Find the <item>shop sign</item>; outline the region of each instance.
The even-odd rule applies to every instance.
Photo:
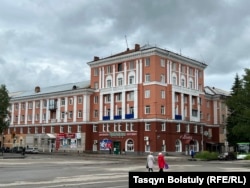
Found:
[[[68,138],[75,138],[75,133],[67,133],[66,136]]]
[[[191,136],[188,134],[183,134],[185,135],[181,135],[180,138],[180,139],[187,140],[192,140],[192,136]]]
[[[109,135],[111,137],[122,137],[126,136],[126,133],[124,132],[110,132]]]

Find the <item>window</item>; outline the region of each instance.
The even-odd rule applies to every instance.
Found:
[[[163,83],[165,83],[165,75],[163,74],[161,74],[160,78],[160,82]]]
[[[110,88],[111,86],[111,80],[107,80],[107,88]]]
[[[145,98],[150,98],[150,90],[145,90]]]
[[[107,71],[108,75],[110,73],[112,73],[112,68],[110,64],[108,67],[107,65]]]
[[[118,63],[118,72],[122,71],[123,70],[122,63]]]
[[[98,116],[98,110],[94,110],[94,117],[97,118]]]
[[[194,133],[198,133],[198,129],[197,125],[194,125]]]
[[[35,117],[35,121],[39,121],[39,114],[36,114]]]
[[[189,88],[192,89],[193,87],[193,82],[191,81],[189,81]]]
[[[78,118],[82,118],[82,110],[78,110]]]
[[[98,76],[98,68],[94,68],[94,76]]]
[[[145,131],[150,131],[151,130],[150,123],[146,122],[145,125]]]
[[[117,132],[117,129],[118,125],[116,124],[114,124],[114,125],[113,129],[114,127],[114,132]]]
[[[118,93],[116,97],[116,101],[119,101],[117,102],[122,101],[122,93]]]
[[[164,99],[165,99],[165,90],[161,90],[161,98]]]
[[[93,132],[97,132],[97,125],[95,124],[93,124]]]
[[[23,127],[20,127],[20,134],[23,134]]]
[[[161,67],[165,67],[165,60],[163,59],[160,60]]]
[[[81,125],[78,125],[77,127],[77,131],[78,133],[81,132]]]
[[[175,151],[177,152],[181,152],[182,151],[181,148],[181,141],[180,140],[176,140],[175,147]]]
[[[122,86],[123,84],[123,78],[118,78],[118,86]]]
[[[43,100],[43,108],[46,108],[47,106],[47,100]]]
[[[21,109],[24,110],[25,108],[25,103],[21,103]]]
[[[82,96],[78,96],[77,98],[78,104],[82,104],[82,100],[83,100]]]
[[[99,86],[98,82],[94,82],[94,89],[98,89],[99,87]]]
[[[21,120],[19,121],[23,122],[25,120],[25,116],[23,115],[21,115]]]
[[[45,133],[45,127],[42,127],[42,133]]]
[[[150,114],[150,107],[151,106],[147,105],[145,107],[145,114]]]
[[[31,102],[28,103],[28,108],[31,109],[33,108],[33,103]]]
[[[61,112],[61,119],[64,119],[65,117],[65,112]]]
[[[145,66],[150,66],[150,58],[146,58],[145,61]]]
[[[190,125],[188,123],[186,126],[186,133],[189,133],[190,131]]]
[[[128,101],[133,101],[134,99],[134,92],[132,91],[130,92],[128,92]]]
[[[61,106],[65,106],[65,98],[61,98]]]
[[[74,118],[73,117],[73,111],[70,111],[68,117],[70,119]]]
[[[102,128],[102,132],[105,132],[106,130],[106,124],[103,124]]]
[[[176,127],[176,132],[180,132],[180,124],[177,124]]]
[[[105,101],[106,103],[110,103],[111,102],[111,98],[110,94],[109,94],[105,96]]]
[[[63,133],[64,131],[64,127],[62,126],[60,126],[60,133]]]
[[[54,126],[51,126],[51,133],[54,133]]]
[[[28,114],[28,121],[32,121],[32,115],[30,114]]]
[[[182,78],[181,81],[181,86],[184,87],[185,87],[185,79]]]
[[[166,123],[162,122],[164,123],[161,123],[161,131],[166,131]]]
[[[94,96],[94,104],[98,104],[98,96]]]
[[[17,102],[15,105],[15,111],[17,111],[19,107],[19,104]]]
[[[73,97],[69,98],[69,105],[73,105],[73,98],[71,98]]]
[[[177,85],[177,79],[174,75],[172,78],[172,81],[173,85]]]
[[[126,123],[126,131],[133,131],[133,128],[134,124],[132,123]]]
[[[118,108],[117,116],[118,115],[120,115],[121,117],[122,113],[122,108]]]
[[[165,106],[162,105],[161,108],[161,114],[164,115],[165,115]]]
[[[31,127],[28,127],[28,134],[32,133],[31,132]]]
[[[135,79],[134,76],[129,76],[129,84],[134,84],[135,83]]]
[[[134,114],[134,107],[130,107],[129,109],[129,113],[132,114]]]
[[[127,153],[129,151],[133,152],[131,151],[134,151],[134,142],[132,140],[128,140],[126,144],[126,149]]]
[[[174,61],[172,64],[172,68],[174,72],[175,71],[177,70],[177,65]]]
[[[40,101],[36,101],[35,104],[35,108],[40,108]]]
[[[181,67],[181,72],[184,73],[186,72],[186,68],[183,64]]]
[[[130,61],[132,62],[129,62],[129,69],[131,69],[129,70],[134,69],[134,61]]]
[[[68,126],[68,133],[71,133],[72,132],[72,128],[69,124]]]
[[[106,115],[109,116],[110,116],[110,109],[107,109],[106,111]]]
[[[148,72],[145,76],[145,82],[150,82],[150,74]]]

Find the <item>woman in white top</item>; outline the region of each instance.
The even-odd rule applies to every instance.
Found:
[[[147,157],[147,162],[148,172],[153,172],[153,169],[155,160],[153,154],[152,156],[152,152],[151,151]]]

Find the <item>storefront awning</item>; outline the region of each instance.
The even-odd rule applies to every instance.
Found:
[[[55,135],[48,133],[46,134],[44,134],[43,138],[47,138],[54,139],[57,137]]]

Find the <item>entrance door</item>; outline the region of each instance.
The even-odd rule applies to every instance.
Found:
[[[117,141],[114,141],[113,144],[113,148],[114,154],[120,154],[121,150],[121,142]]]

